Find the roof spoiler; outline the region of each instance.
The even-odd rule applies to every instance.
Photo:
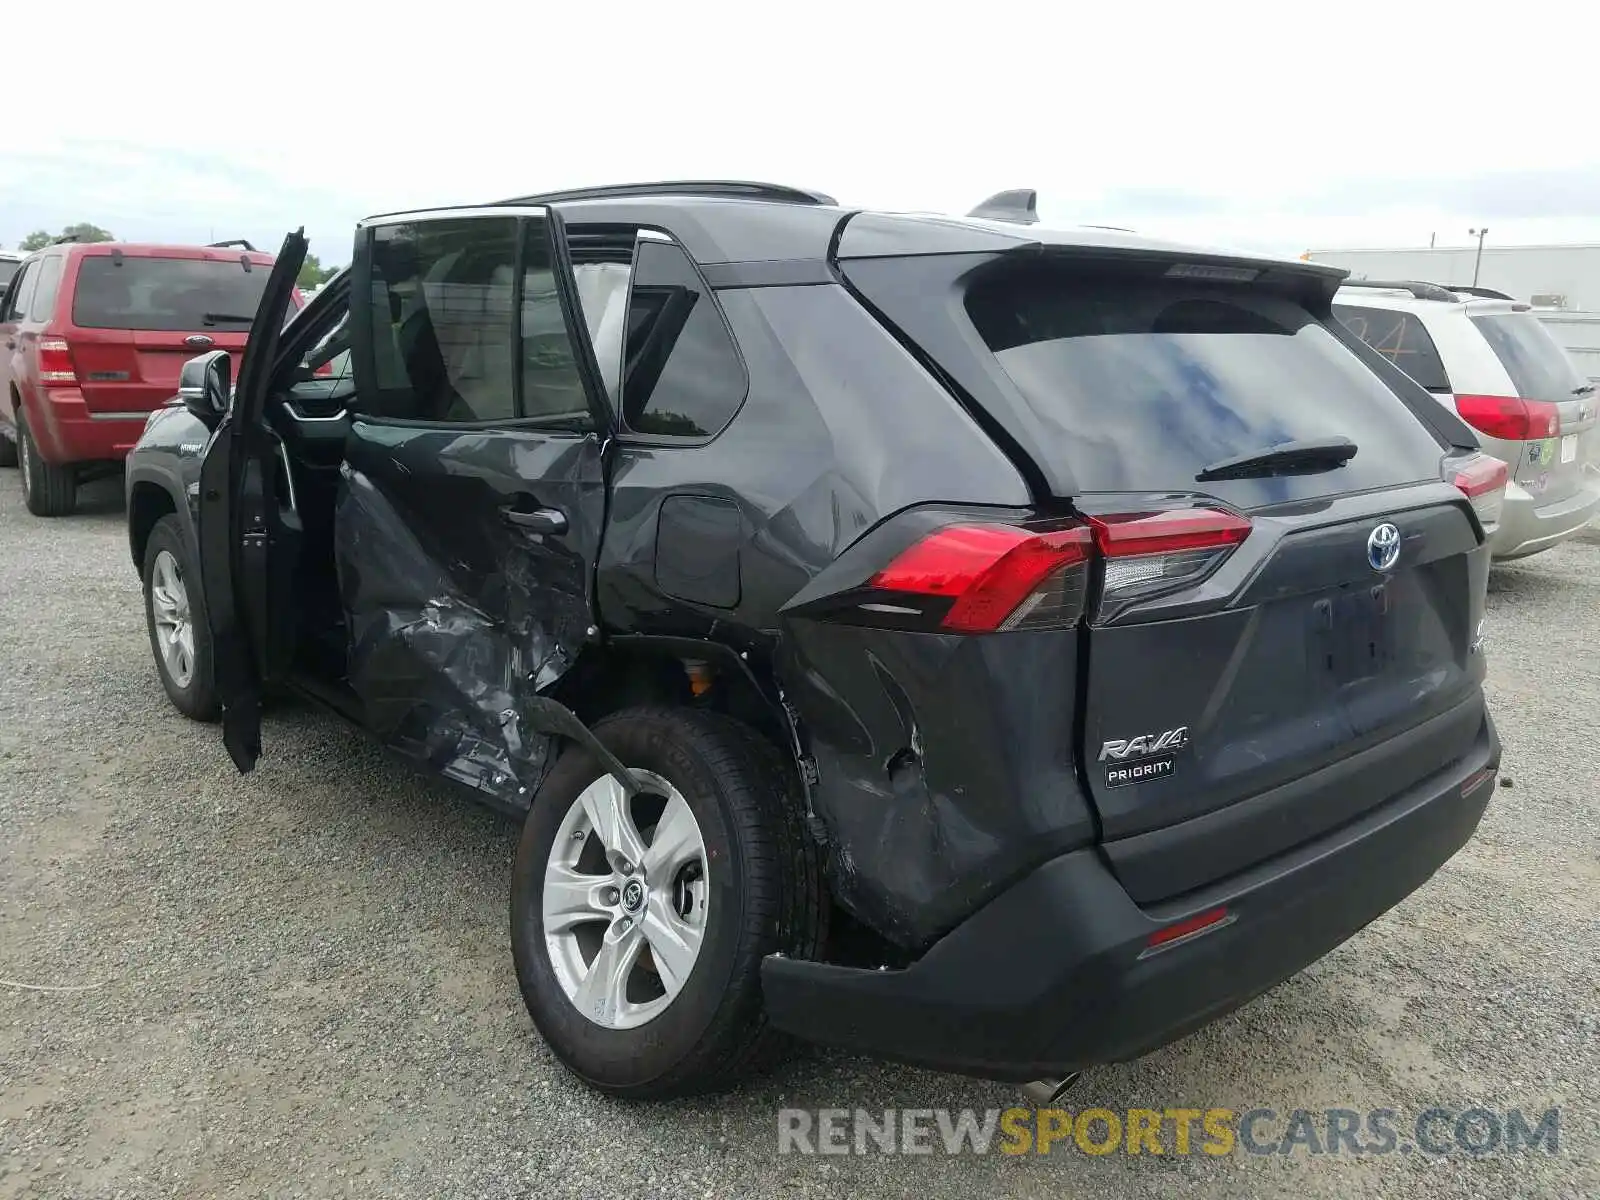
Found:
[[[996,193],[982,202],[968,213],[969,217],[1029,225],[1038,223],[1037,206],[1037,192],[1033,189],[1013,189]]]

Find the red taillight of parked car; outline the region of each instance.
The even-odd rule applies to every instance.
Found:
[[[78,379],[69,344],[64,339],[47,337],[40,339],[37,345],[38,353],[38,382],[46,388],[78,385]]]
[[[1084,616],[1091,568],[1099,564],[1101,604],[1157,594],[1191,584],[1209,572],[1250,534],[1249,519],[1219,508],[1201,506],[1121,513],[1097,513],[1083,521],[1058,522],[1052,529],[1001,524],[959,524],[938,529],[907,548],[868,581],[868,595],[857,598],[857,614],[870,617],[875,614],[955,632],[978,633],[1071,626]],[[898,603],[897,595],[917,602]]]
[[[1500,440],[1522,441],[1560,436],[1560,418],[1558,406],[1551,402],[1501,396],[1470,394],[1458,394],[1455,398],[1456,408],[1463,420],[1480,432]]]

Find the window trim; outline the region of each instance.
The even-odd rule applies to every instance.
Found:
[[[632,429],[626,422],[626,370],[627,364],[626,317],[622,349],[622,372],[619,376],[616,415],[616,437],[622,445],[652,448],[696,448],[708,445],[730,428],[748,402],[752,386],[750,369],[732,325],[704,271],[685,245],[667,230],[653,226],[639,226],[636,232],[626,303],[630,310],[637,277],[636,265],[641,241],[669,245],[679,250],[705,289],[703,294],[720,320],[743,378],[743,388],[739,400],[718,429],[708,435],[701,437],[646,433]]]
[[[581,437],[607,437],[615,433],[608,402],[604,398],[591,346],[579,312],[561,218],[553,209],[540,206],[467,206],[372,216],[358,223],[346,292],[353,298],[358,282],[370,286],[373,245],[378,228],[430,221],[514,218],[515,222],[512,317],[509,323],[516,368],[513,375],[513,416],[471,421],[442,421],[386,416],[363,411],[359,386],[344,410],[349,420],[401,428],[477,431],[501,430],[537,432]],[[574,345],[579,378],[589,403],[589,419],[582,429],[575,427],[570,416],[526,415],[523,406],[521,307],[524,268],[523,255],[529,225],[543,220],[567,336]],[[356,372],[356,363],[372,359],[371,320],[356,321],[352,310],[352,380]]]

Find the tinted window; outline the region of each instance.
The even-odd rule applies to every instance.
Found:
[[[636,253],[627,319],[622,397],[624,423],[637,433],[704,438],[717,432],[729,421],[746,395],[745,372],[726,326],[710,292],[681,247],[662,242],[641,240]]]
[[[1437,469],[1440,447],[1402,403],[1354,354],[1305,310],[1286,298],[1258,291],[1126,277],[1080,275],[1057,267],[1018,268],[974,286],[966,301],[971,320],[1035,415],[1042,444],[1034,448],[1063,462],[1081,488],[1091,491],[1203,490],[1246,504],[1356,490],[1425,478]],[[1293,440],[1348,437],[1360,450],[1346,466],[1313,474],[1212,483],[1199,490],[1195,476],[1210,464]]]
[[[378,416],[432,422],[468,422],[509,419],[516,415],[513,316],[517,229],[515,219],[467,218],[381,226],[372,231],[370,311],[372,364],[365,370],[359,361],[356,369],[363,411]]]
[[[33,296],[28,306],[28,316],[30,321],[41,322],[48,320],[53,311],[58,291],[62,268],[62,260],[58,256],[43,259],[38,268],[38,281],[35,286]]]
[[[153,331],[200,331],[217,327],[246,330],[257,309],[271,269],[267,265],[251,263],[248,271],[240,258],[216,260],[100,255],[86,255],[80,260],[73,292],[73,322],[80,327]]]
[[[33,280],[36,274],[36,268],[31,264],[24,267],[13,279],[10,288],[5,297],[4,311],[0,318],[8,322],[19,322],[27,310]]]
[[[1453,390],[1433,340],[1420,320],[1412,313],[1360,306],[1336,304],[1333,309],[1341,322],[1371,347],[1383,354],[1421,386],[1431,391],[1446,392]]]
[[[1570,399],[1590,382],[1581,375],[1565,352],[1537,318],[1526,312],[1471,317],[1473,324],[1480,330],[1511,378],[1520,397],[1558,402]]]
[[[19,270],[21,263],[7,259],[0,259],[0,294],[3,294],[6,287]]]

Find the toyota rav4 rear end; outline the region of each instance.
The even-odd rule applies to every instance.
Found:
[[[831,843],[835,892],[886,945],[855,965],[769,958],[762,973],[771,1019],[804,1037],[939,1068],[1017,1080],[1062,1077],[1091,1064],[1134,1058],[1245,1002],[1344,941],[1426,881],[1472,835],[1493,790],[1500,749],[1483,699],[1486,536],[1504,492],[1506,465],[1479,452],[1473,432],[1332,318],[1331,301],[1343,273],[1318,266],[1209,254],[1103,231],[1055,234],[1010,224],[857,214],[836,237],[835,273],[853,297],[1017,465],[1035,499],[1028,508],[921,505],[892,516],[850,547],[784,608],[795,656],[790,699],[810,735],[812,815]]]

